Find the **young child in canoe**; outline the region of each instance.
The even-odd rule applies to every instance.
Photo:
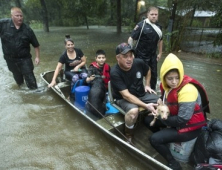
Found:
[[[110,68],[109,64],[106,63],[106,55],[104,51],[105,50],[97,50],[95,58],[95,61],[91,63],[88,69],[88,76],[86,80],[86,81],[90,86],[91,89],[90,90],[88,97],[88,101],[86,105],[87,109],[88,110],[93,114],[98,117],[102,117],[102,115],[105,115],[106,107],[106,93],[108,90],[108,83],[110,79]]]

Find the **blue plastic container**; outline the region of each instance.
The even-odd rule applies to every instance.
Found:
[[[79,86],[75,88],[75,100],[74,104],[81,109],[84,109],[85,107],[85,103],[87,102],[88,98],[88,94],[90,90],[90,87],[88,86]]]

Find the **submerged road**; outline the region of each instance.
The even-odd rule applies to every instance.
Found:
[[[30,169],[59,170],[76,169],[115,170],[113,169],[142,170],[146,168],[125,151],[107,138],[80,116],[77,115],[66,103],[50,90],[40,93],[34,93],[26,88],[19,89],[13,80],[12,75],[8,70],[5,62],[0,52],[0,61],[1,65],[0,70],[0,88],[1,92],[0,101],[0,169],[14,170],[19,169],[23,170]],[[39,74],[45,71],[54,70],[61,54],[64,50],[64,37],[68,32],[74,40],[76,47],[81,48],[85,55],[87,56],[88,64],[94,59],[96,49],[104,49],[107,54],[107,61],[111,66],[116,62],[115,57],[115,48],[118,44],[127,40],[129,33],[125,33],[117,35],[114,27],[91,27],[89,31],[85,27],[71,28],[73,27],[64,28],[60,27],[50,28],[50,33],[45,33],[40,30],[34,30],[37,36],[41,45],[41,60],[40,65],[35,67],[35,73],[39,86],[46,86],[40,78]],[[192,54],[188,54],[189,58],[184,57],[185,53],[178,53],[178,57],[181,57],[185,69],[185,73],[199,80],[205,87],[209,96],[212,114],[208,116],[211,118],[221,118],[222,112],[221,104],[222,82],[222,70],[221,65],[204,62],[204,60],[192,60]],[[160,67],[166,53],[157,66]]]

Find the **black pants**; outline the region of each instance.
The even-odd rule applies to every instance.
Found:
[[[153,116],[147,116],[145,119],[145,125],[153,132],[154,132],[150,137],[149,139],[150,143],[156,150],[158,152],[165,158],[168,163],[169,163],[175,160],[171,153],[169,148],[168,144],[174,142],[185,142],[191,140],[195,138],[201,133],[201,129],[196,130],[188,132],[182,133],[178,133],[178,131],[174,128],[164,128],[165,127],[161,122],[161,121],[157,119],[154,125],[155,126],[150,127],[150,123],[153,119]],[[163,129],[159,130],[161,126]]]
[[[14,79],[19,86],[24,83],[24,79],[26,84],[29,89],[36,89],[37,87],[36,79],[33,72],[34,68],[34,66],[31,58],[5,58],[7,63],[8,69],[12,72]]]
[[[155,55],[153,56],[149,59],[143,59],[143,60],[146,64],[147,65],[150,67],[151,71],[151,79],[150,83],[151,89],[156,90],[157,78],[158,74],[157,73],[157,64],[158,64],[157,60],[157,56]]]

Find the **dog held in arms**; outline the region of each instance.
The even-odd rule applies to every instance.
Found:
[[[168,117],[170,113],[168,106],[164,104],[161,104],[157,106],[157,113],[158,114],[154,115],[154,119],[153,120],[150,124],[150,126],[153,126],[155,124],[156,120],[158,117],[159,116],[162,118],[160,119],[166,120]],[[149,115],[153,115],[151,112]]]
[[[95,79],[94,80],[90,82],[90,91],[88,95],[88,101],[86,104],[86,109],[91,113],[97,117],[100,118],[103,116],[101,115],[105,115],[106,107],[106,91],[105,86],[103,81],[103,77],[98,70],[99,69],[93,68],[89,68],[88,71],[88,76],[95,75]]]

